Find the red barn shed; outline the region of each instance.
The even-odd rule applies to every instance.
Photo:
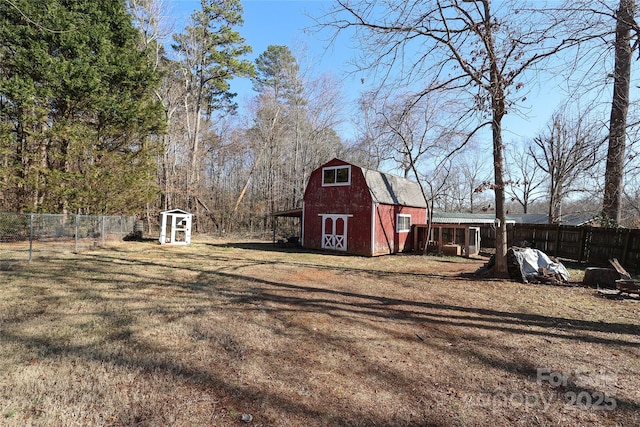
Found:
[[[312,172],[304,194],[302,222],[302,245],[307,248],[336,250],[359,255],[372,256],[388,254],[411,250],[412,240],[412,223],[426,223],[426,203],[418,184],[412,181],[393,175],[362,168],[338,159],[333,159]]]

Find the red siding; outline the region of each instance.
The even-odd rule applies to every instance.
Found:
[[[375,246],[374,255],[378,255],[401,252],[411,250],[412,240],[412,232],[404,232],[396,233],[396,219],[398,214],[411,215],[411,223],[422,223],[426,222],[426,210],[423,208],[415,208],[402,206],[384,205],[379,205],[376,207],[375,230]]]
[[[347,222],[347,252],[350,253],[368,256],[372,255],[371,246],[371,213],[372,201],[363,175],[360,169],[354,166],[351,167],[351,185],[322,187],[322,168],[329,166],[350,165],[347,163],[334,160],[317,169],[312,173],[306,188],[304,199],[304,246],[313,249],[322,249],[322,214],[336,214],[349,215]]]
[[[322,214],[333,214],[348,215],[347,226],[346,252],[365,256],[380,255],[405,251],[411,249],[412,239],[411,232],[396,233],[396,214],[411,214],[411,223],[426,223],[426,210],[422,208],[413,208],[401,206],[383,205],[376,205],[372,225],[372,214],[373,204],[371,196],[361,169],[351,164],[351,184],[347,186],[322,186],[322,171],[324,167],[346,165],[350,164],[335,159],[317,169],[312,173],[304,195],[303,230],[303,243],[306,248],[317,249],[322,249]],[[372,248],[372,227],[374,227],[374,248]]]

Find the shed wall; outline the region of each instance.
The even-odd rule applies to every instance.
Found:
[[[304,247],[314,249],[322,249],[322,214],[333,214],[348,215],[347,228],[347,253],[368,256],[372,256],[371,241],[371,218],[372,200],[363,175],[359,167],[351,166],[351,185],[322,187],[322,167],[312,173],[305,192],[304,201]],[[322,166],[325,167],[344,165],[349,164],[338,160],[334,160]]]
[[[421,223],[426,220],[426,210],[423,208],[417,208],[394,205],[377,205],[375,211],[375,246],[374,255],[381,255],[408,251],[412,250],[413,238],[413,231],[396,233],[396,223],[397,215],[411,215],[411,223]]]

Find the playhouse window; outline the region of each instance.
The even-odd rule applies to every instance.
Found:
[[[396,230],[398,233],[403,232],[409,232],[411,228],[411,215],[399,214],[398,214],[396,218]]]
[[[323,168],[323,178],[322,185],[327,186],[350,185],[350,166],[337,166],[335,167],[329,167]]]

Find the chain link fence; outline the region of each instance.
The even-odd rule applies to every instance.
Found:
[[[16,261],[30,261],[40,253],[55,251],[60,252],[79,252],[99,246],[109,241],[119,241],[128,236],[133,235],[136,222],[135,217],[50,214],[0,214],[0,263],[8,263]]]

